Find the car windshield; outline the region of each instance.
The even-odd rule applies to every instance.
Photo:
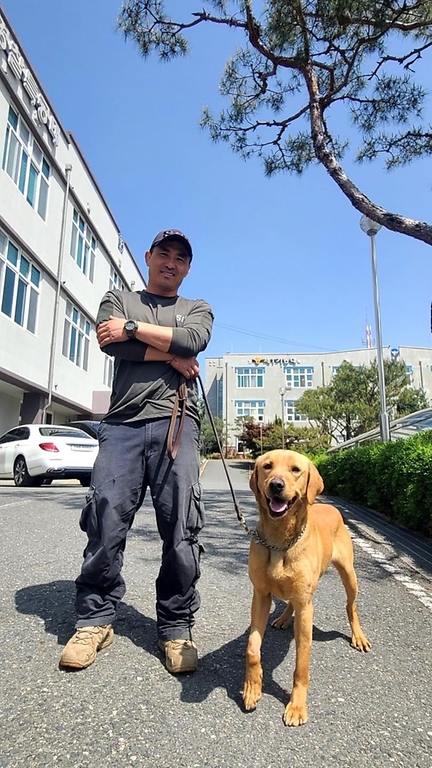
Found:
[[[42,436],[49,437],[57,436],[58,437],[70,437],[92,439],[91,436],[81,430],[77,429],[44,426],[39,428],[39,431]]]
[[[84,430],[86,426],[92,429],[97,433],[98,433],[100,426],[100,422],[95,422],[82,423],[84,424]],[[82,427],[77,427],[80,428]]]

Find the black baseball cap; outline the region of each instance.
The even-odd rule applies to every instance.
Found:
[[[167,239],[174,239],[178,240],[184,244],[187,250],[190,257],[190,261],[192,261],[193,256],[191,243],[187,237],[184,233],[178,230],[174,229],[171,229],[159,232],[155,237],[150,247],[150,251],[162,242]]]

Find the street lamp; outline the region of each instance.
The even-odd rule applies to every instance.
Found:
[[[260,435],[260,453],[262,456],[263,452],[263,444],[262,425],[262,417],[259,417]]]
[[[228,459],[228,364],[226,361],[225,366],[225,458]]]
[[[285,448],[284,429],[284,396],[286,389],[284,386],[279,389],[279,393],[281,397],[281,409],[282,423],[281,421],[282,429],[282,446],[283,450]]]
[[[363,232],[367,234],[370,239],[371,247],[372,273],[373,279],[376,335],[378,380],[380,399],[380,434],[382,442],[390,440],[390,429],[388,411],[387,413],[383,354],[382,343],[381,321],[379,295],[375,239],[376,235],[382,226],[364,215],[360,218],[360,226]]]

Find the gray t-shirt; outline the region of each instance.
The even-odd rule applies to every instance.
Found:
[[[111,423],[166,418],[171,416],[180,375],[171,365],[164,362],[143,362],[147,344],[134,339],[107,345],[103,351],[115,357],[114,376],[109,410],[103,420]],[[173,328],[173,338],[168,353],[185,357],[196,356],[205,349],[210,339],[214,315],[209,305],[203,300],[189,300],[182,297],[161,297],[146,291],[136,292],[114,290],[106,293],[101,302],[97,317],[97,325],[113,316]],[[188,379],[187,384],[188,397],[186,413],[199,423],[197,382]]]

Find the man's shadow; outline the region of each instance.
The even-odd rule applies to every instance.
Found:
[[[242,695],[245,665],[245,652],[249,631],[247,626],[242,633],[219,648],[201,657],[198,670],[193,674],[180,675],[176,678],[182,686],[181,700],[188,703],[201,703],[217,688],[225,688],[228,696],[243,710]],[[74,632],[74,608],[75,586],[74,581],[55,581],[26,587],[15,592],[17,612],[27,615],[38,615],[44,622],[46,632],[57,636],[58,644],[63,647]],[[263,643],[262,653],[264,674],[263,679],[263,692],[286,704],[289,697],[289,689],[285,690],[273,678],[274,671],[287,657],[292,644],[294,650],[292,625],[284,631],[274,629],[268,626]],[[122,602],[118,607],[115,629],[116,634],[125,637],[148,654],[163,659],[157,648],[156,620],[139,612],[132,606]],[[336,631],[325,632],[314,627],[313,636],[314,641],[331,641],[341,637],[349,642],[348,636]],[[268,623],[280,614],[284,604],[275,600],[276,608]],[[286,679],[289,687],[291,680],[291,673]],[[289,664],[293,668],[293,658]]]

